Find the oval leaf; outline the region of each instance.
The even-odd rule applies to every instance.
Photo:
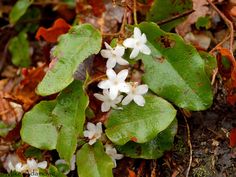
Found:
[[[101,142],[97,142],[95,145],[91,146],[87,144],[86,144],[78,151],[77,156],[76,163],[77,161],[77,167],[78,173],[80,177],[113,177],[112,173],[112,169],[114,166],[112,159],[104,152],[104,150],[103,146]]]
[[[19,35],[11,39],[9,43],[9,47],[8,48],[12,56],[12,63],[17,66],[26,67],[28,67],[29,66],[31,62],[30,57],[30,48],[29,43],[27,39],[27,34],[24,32],[20,32]]]
[[[116,147],[121,153],[128,157],[135,158],[152,159],[156,159],[161,157],[165,151],[169,150],[171,149],[173,145],[174,137],[176,135],[177,131],[177,119],[174,119],[174,120],[168,128],[158,134],[154,139],[149,142],[140,144],[138,143],[133,142],[129,142],[123,146],[120,146]]]
[[[32,0],[18,0],[14,6],[10,13],[9,18],[11,24],[15,24],[20,18],[20,17],[24,15],[28,8],[31,4],[34,1]]]
[[[69,163],[76,149],[78,136],[82,134],[83,130],[83,126],[85,121],[85,111],[88,105],[88,98],[86,94],[84,93],[83,86],[82,82],[76,80],[60,93],[57,99],[57,103],[52,113],[55,117],[55,121],[56,125],[60,128],[58,136],[57,144],[56,148],[61,158],[66,160]]]
[[[61,35],[59,39],[59,43],[54,50],[53,54],[57,60],[53,66],[49,70],[44,78],[37,88],[37,93],[43,96],[50,95],[56,93],[60,91],[66,87],[74,80],[73,76],[80,63],[85,59],[91,55],[98,53],[101,47],[101,34],[94,27],[89,24],[82,24],[84,25],[76,26],[72,27],[67,34]]]
[[[175,118],[176,112],[172,105],[163,99],[154,95],[145,96],[146,103],[144,107],[139,107],[134,103],[128,104],[130,105],[124,107],[123,110],[112,110],[106,126],[107,127],[106,132],[107,137],[115,144],[122,145],[131,140],[140,143],[144,143],[149,141],[156,137],[158,133],[166,129],[173,120]]]
[[[55,106],[55,102],[53,101],[43,101],[38,104],[30,111],[25,114],[22,121],[21,136],[22,140],[27,143],[37,148],[51,150],[56,148],[57,138],[58,134],[56,128],[53,124],[53,119],[51,115],[52,110]]]
[[[204,62],[194,47],[185,43],[182,38],[177,35],[171,33],[167,33],[160,29],[156,24],[152,23],[143,23],[139,26],[142,32],[146,34],[148,42],[148,46],[152,49],[152,55],[145,55],[139,56],[142,58],[145,68],[144,82],[148,85],[151,90],[160,96],[172,102],[178,106],[187,109],[196,111],[199,110],[204,110],[211,106],[213,98],[210,82],[205,72],[205,68]]]

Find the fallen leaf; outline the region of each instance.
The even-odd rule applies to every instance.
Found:
[[[40,27],[37,32],[36,35],[36,39],[39,40],[40,40],[40,36],[41,37],[48,42],[55,43],[53,42],[57,42],[58,37],[63,34],[67,33],[67,32],[70,28],[71,27],[67,22],[60,18],[58,19],[54,22],[53,26],[47,29],[43,27]]]
[[[230,147],[232,147],[232,148],[236,146],[236,128],[233,128],[230,132],[230,137],[229,135],[230,143]]]
[[[87,0],[87,1],[92,7],[93,12],[95,16],[100,17],[103,13],[103,11],[104,13],[106,9],[104,4],[102,0]]]
[[[236,86],[236,62],[234,57],[228,49],[224,48],[218,47],[218,51],[217,60],[218,68],[219,72],[223,79],[224,83],[224,87],[226,88],[227,92],[227,100],[229,104],[234,105],[235,105],[236,101],[236,92],[235,94]],[[225,59],[230,63],[230,67],[226,69],[223,63],[223,59]]]
[[[127,168],[129,175],[128,177],[137,177],[137,176],[134,171]]]

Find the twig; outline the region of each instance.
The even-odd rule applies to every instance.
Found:
[[[213,71],[212,80],[211,79],[211,84],[212,86],[215,82],[216,76],[218,72],[218,68],[215,68]]]
[[[133,0],[133,8],[134,22],[136,26],[138,24],[137,19],[137,13],[136,9],[137,3],[136,5],[136,0]]]
[[[189,148],[190,153],[189,156],[190,156],[189,159],[189,163],[188,167],[186,171],[186,177],[190,176],[189,175],[190,169],[191,169],[192,161],[192,153],[193,149],[192,151],[192,146],[190,138],[190,130],[187,120],[186,116],[184,116],[185,121],[187,130],[187,140]]]
[[[223,40],[216,45],[216,46],[208,53],[213,54],[214,51],[218,49],[219,45],[220,46],[227,41],[230,37],[230,35],[226,35]]]
[[[186,11],[180,14],[178,14],[166,19],[158,21],[157,24],[160,25],[167,23],[174,20],[188,15],[193,12],[195,11],[193,10],[190,10]]]
[[[233,24],[220,10],[216,7],[214,3],[211,2],[211,0],[207,0],[208,2],[212,7],[221,17],[225,22],[229,29],[230,33],[230,40],[229,49],[232,54],[233,54],[233,50],[234,36],[234,29]]]

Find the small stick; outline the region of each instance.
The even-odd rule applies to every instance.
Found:
[[[234,31],[233,24],[220,10],[216,7],[214,3],[211,2],[211,0],[207,0],[208,2],[212,7],[221,17],[225,22],[229,29],[230,33],[230,44],[229,49],[232,54],[233,54],[233,50],[234,36]]]
[[[208,53],[213,54],[213,52],[219,48],[219,46],[220,46],[227,41],[230,37],[230,35],[226,35],[223,40],[216,45],[216,46]]]
[[[189,159],[189,163],[188,167],[186,171],[186,177],[190,176],[189,175],[190,169],[191,169],[192,161],[192,152],[193,154],[192,146],[190,138],[190,130],[187,120],[186,116],[184,116],[185,121],[187,130],[187,140],[189,147],[190,154],[188,155],[190,156]]]
[[[133,3],[133,8],[134,22],[136,26],[138,24],[137,19],[136,4],[137,6],[136,1],[137,0],[134,0]]]

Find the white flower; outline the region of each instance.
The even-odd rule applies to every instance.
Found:
[[[77,156],[73,155],[71,160],[70,163],[70,169],[64,172],[65,176],[66,175],[71,171],[75,170],[75,165],[76,157]],[[67,164],[67,162],[63,159],[58,159],[55,163],[55,165],[63,164]]]
[[[151,50],[149,48],[145,43],[147,42],[146,35],[143,33],[142,35],[140,29],[136,27],[134,29],[134,33],[133,37],[129,38],[128,37],[125,41],[124,39],[123,45],[128,48],[133,48],[133,49],[130,56],[131,59],[137,57],[139,53],[139,52],[143,53],[147,55],[150,55],[151,54]]]
[[[114,68],[116,64],[117,63],[121,65],[128,65],[129,63],[124,59],[121,57],[123,56],[125,52],[125,48],[123,46],[119,45],[116,46],[114,50],[110,45],[105,42],[106,49],[101,50],[101,54],[104,58],[108,58],[106,65],[107,68]]]
[[[39,169],[37,168],[46,169],[47,165],[47,161],[45,161],[38,163],[33,159],[27,159],[27,163],[26,166],[27,170],[30,175],[30,177],[39,176],[38,173],[39,175]]]
[[[128,69],[122,70],[116,75],[115,71],[112,69],[107,69],[106,73],[108,78],[109,79],[99,82],[98,87],[102,89],[109,89],[109,95],[111,99],[112,100],[113,100],[118,96],[119,92],[125,92],[125,93],[129,92],[129,87],[125,80],[128,75]]]
[[[130,84],[130,91],[127,96],[123,99],[122,104],[122,105],[126,105],[130,103],[133,99],[135,103],[140,106],[144,106],[145,102],[145,100],[142,95],[146,93],[147,93],[148,89],[148,86],[146,84],[142,85],[138,85],[137,87],[137,83],[134,83]]]
[[[110,110],[111,107],[115,109],[119,109],[118,108],[116,104],[120,103],[123,97],[122,95],[121,95],[117,97],[113,100],[111,99],[109,95],[109,91],[106,89],[103,90],[103,95],[101,94],[95,93],[94,96],[99,100],[103,102],[101,106],[101,110],[102,112],[106,112]]]
[[[99,122],[95,125],[95,124],[88,122],[87,125],[87,130],[86,130],[83,132],[84,136],[84,137],[88,137],[89,139],[89,145],[93,145],[97,140],[97,139],[101,138],[101,136],[103,132],[102,131],[102,124],[103,123]]]
[[[24,165],[20,162],[19,162],[14,166],[11,161],[10,163],[9,161],[8,166],[11,172],[12,171],[16,171],[22,173],[26,171],[27,169],[27,167],[24,163]]]
[[[105,150],[106,154],[107,154],[111,157],[113,162],[116,168],[116,160],[119,160],[123,158],[125,156],[122,154],[118,154],[116,149],[111,145],[110,144],[106,144],[105,146]]]

